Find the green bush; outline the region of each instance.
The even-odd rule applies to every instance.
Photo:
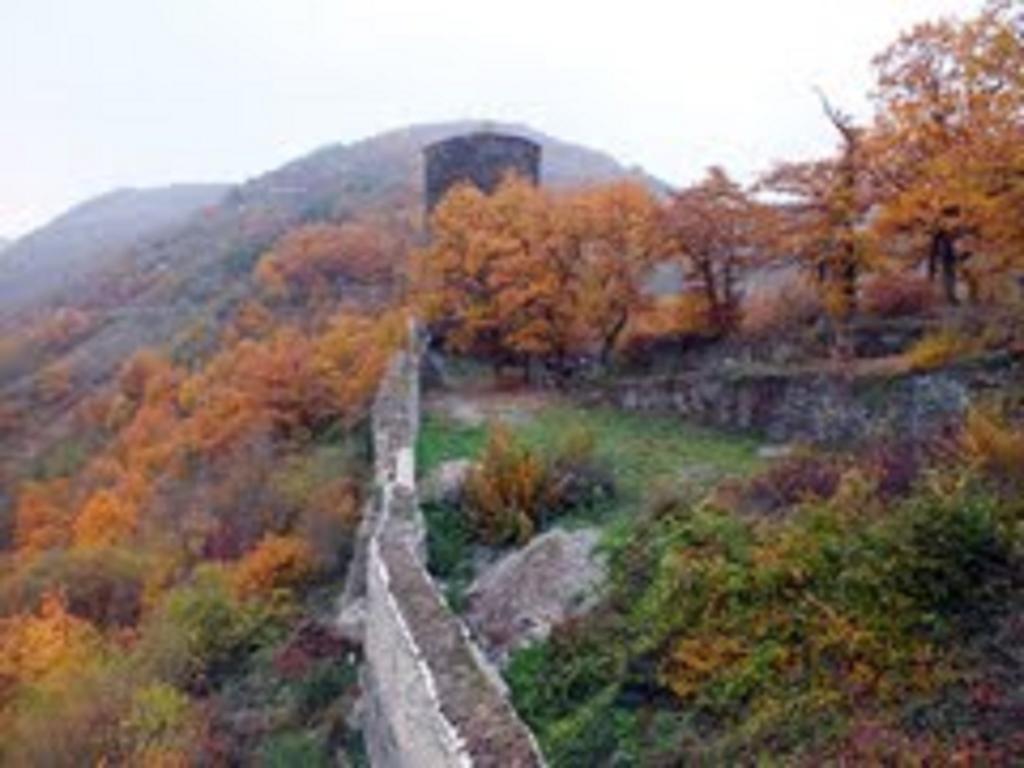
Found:
[[[242,601],[235,596],[222,569],[212,566],[204,566],[196,570],[191,581],[168,592],[155,614],[145,625],[140,650],[140,660],[162,678],[194,687],[214,686],[227,675],[243,666],[254,651],[281,638],[288,614],[287,607],[256,600]]]
[[[316,737],[308,733],[296,731],[289,731],[273,735],[265,741],[260,750],[257,763],[263,768],[294,768],[298,766],[305,768],[325,768],[331,764],[324,747]]]
[[[968,645],[988,635],[1024,575],[1020,557],[1020,507],[950,466],[946,475],[922,485],[907,498],[887,504],[865,504],[843,490],[828,501],[806,502],[788,517],[754,522],[688,503],[664,501],[630,522],[609,542],[610,590],[603,604],[592,614],[513,657],[507,675],[517,708],[536,729],[552,765],[613,764],[749,762],[766,753],[778,757],[814,753],[841,741],[858,716],[868,710],[885,722],[899,722],[912,707],[917,721],[928,722],[921,712],[951,706],[947,690],[970,678]],[[931,736],[952,742],[959,734],[947,725]],[[965,711],[941,722],[970,723]]]

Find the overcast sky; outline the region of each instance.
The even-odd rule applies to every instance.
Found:
[[[969,15],[981,4],[967,0],[502,0],[0,0],[0,235],[20,235],[77,202],[115,187],[156,185],[182,181],[240,181],[327,143],[352,140],[405,124],[469,117],[521,121],[557,136],[605,150],[677,184],[695,178],[709,163],[723,164],[744,178],[779,159],[814,155],[830,148],[833,141],[811,88],[818,84],[847,111],[867,115],[871,56],[912,22],[943,14]]]

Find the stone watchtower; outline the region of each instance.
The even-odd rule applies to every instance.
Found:
[[[539,183],[541,154],[541,146],[535,142],[519,136],[489,132],[478,132],[446,139],[429,145],[424,149],[425,161],[425,189],[427,214],[431,212],[453,185],[469,181],[486,193],[493,192],[508,172],[513,172],[535,184]]]

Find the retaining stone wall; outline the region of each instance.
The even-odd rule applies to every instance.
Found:
[[[750,372],[730,374],[722,370],[698,371],[672,376],[621,379],[583,393],[584,400],[604,402],[626,410],[675,412],[685,419],[715,427],[754,432],[776,443],[793,441],[827,445],[849,444],[880,435],[911,439],[923,438],[961,420],[969,405],[987,392],[1000,390],[1021,373],[1018,361],[1001,357],[947,370],[890,377],[853,378],[832,374]]]

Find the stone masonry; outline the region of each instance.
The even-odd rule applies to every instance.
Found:
[[[524,768],[545,764],[532,734],[512,709],[499,676],[487,664],[458,617],[451,612],[425,567],[425,525],[417,503],[414,452],[419,423],[419,361],[416,349],[399,352],[381,384],[372,412],[375,459],[375,498],[366,510],[342,605],[341,625],[350,633],[361,636],[364,650],[364,735],[372,766],[383,768],[444,768],[448,766]]]

